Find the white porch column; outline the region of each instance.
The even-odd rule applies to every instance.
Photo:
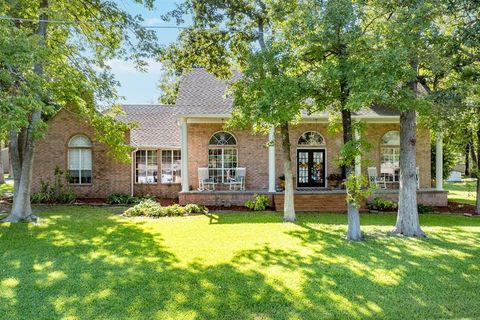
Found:
[[[276,185],[275,160],[275,129],[276,128],[272,127],[269,132],[269,137],[268,158],[268,172],[269,176],[268,191],[271,192],[275,192],[276,190]]]
[[[443,136],[441,129],[437,132],[436,139],[436,189],[440,191],[443,190]]]
[[[358,178],[361,174],[361,157],[359,154],[355,159],[355,174]],[[355,130],[354,135],[354,139],[358,141],[361,137],[360,132],[357,130]]]
[[[185,118],[180,118],[181,134],[181,176],[182,192],[189,192],[189,181],[188,158],[188,140],[187,119]]]

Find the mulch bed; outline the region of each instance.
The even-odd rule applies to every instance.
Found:
[[[475,209],[476,209],[474,205],[466,204],[455,202],[453,202],[449,201],[447,207],[434,207],[435,211],[443,213],[454,213],[467,214],[472,216],[479,215],[475,213]]]

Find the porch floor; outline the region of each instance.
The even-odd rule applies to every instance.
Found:
[[[237,206],[243,206],[246,201],[251,199],[254,194],[264,194],[270,197],[270,205],[278,211],[283,211],[284,192],[277,192],[271,193],[264,189],[257,190],[233,191],[228,190],[202,191],[195,190],[186,192],[179,192],[179,200],[180,204],[195,203],[211,206],[222,206],[226,207]],[[341,189],[313,189],[304,188],[295,190],[294,195],[295,209],[300,212],[310,211],[321,212],[342,212],[346,211],[345,195],[346,191]],[[448,202],[447,197],[448,191],[441,191],[431,188],[426,188],[417,190],[417,199],[419,204],[434,206],[447,206]],[[378,197],[394,201],[398,201],[398,189],[378,189],[368,200]],[[366,203],[362,207],[366,209]]]

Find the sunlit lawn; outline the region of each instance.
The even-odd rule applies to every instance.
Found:
[[[449,191],[448,200],[452,201],[474,205],[476,200],[476,179],[470,179],[465,179],[461,182],[444,182],[444,188]]]
[[[42,212],[40,224],[0,224],[0,318],[13,319],[270,319],[375,318],[402,319],[480,318],[480,219],[442,215],[421,215],[421,221],[429,239],[404,239],[386,235],[396,219],[393,215],[362,215],[363,229],[367,236],[365,242],[351,243],[344,241],[346,216],[338,214],[300,215],[297,224],[283,224],[278,214],[229,214],[157,219],[122,218],[104,209],[81,207],[56,207]]]

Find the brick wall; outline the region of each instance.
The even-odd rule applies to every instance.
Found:
[[[96,141],[93,129],[84,121],[76,115],[62,109],[49,123],[46,133],[36,144],[32,183],[32,190],[35,192],[39,190],[41,180],[53,179],[53,173],[56,166],[64,170],[68,170],[68,141],[75,135],[80,134],[88,136],[92,142],[92,183],[84,185],[70,185],[78,198],[103,198],[114,192],[131,193],[132,164],[123,164],[107,155],[108,146]],[[180,189],[180,184],[134,184],[134,195],[150,195],[168,198],[176,198]],[[129,135],[125,140],[129,142]],[[158,159],[160,166],[160,153]]]
[[[77,116],[65,110],[61,110],[54,118],[49,121],[48,128],[43,137],[36,144],[34,159],[32,186],[33,192],[38,191],[41,179],[48,179],[52,180],[54,171],[57,166],[64,170],[68,170],[68,143],[70,138],[78,134],[86,135],[92,142],[92,184],[80,185],[70,185],[78,197],[83,198],[102,198],[113,192],[117,192],[130,193],[130,180],[131,172],[130,165],[120,163],[111,157],[107,156],[108,146],[95,141],[93,129],[83,120]],[[129,136],[125,138],[129,141]]]
[[[268,151],[264,144],[268,141],[267,135],[253,135],[248,131],[234,131],[233,133],[237,139],[238,147],[238,166],[247,168],[247,175],[246,188],[259,190],[268,188]],[[208,165],[208,140],[216,132],[222,130],[222,124],[188,124],[189,159],[189,170],[190,184],[195,191],[198,187],[198,180],[197,169]],[[327,174],[340,172],[335,163],[343,143],[342,134],[329,134],[328,129],[328,124],[322,123],[304,123],[290,127],[291,157],[295,178],[296,176],[298,138],[306,131],[317,131],[324,136],[327,162]],[[371,150],[365,154],[362,160],[367,160],[368,164],[362,165],[362,172],[367,175],[367,166],[377,166],[377,171],[380,172],[380,144],[382,136],[387,132],[393,130],[399,130],[399,124],[382,124],[368,123],[364,137],[371,143]],[[420,170],[420,180],[421,188],[427,188],[431,187],[430,158],[430,143],[429,130],[419,127],[417,137],[417,165]],[[276,136],[276,175],[278,184],[278,177],[283,174],[282,153],[280,135],[277,129]]]
[[[252,190],[268,189],[268,151],[265,146],[268,141],[268,136],[259,134],[253,136],[250,131],[233,131],[232,133],[237,140],[238,164],[239,167],[246,167],[246,188]],[[208,143],[211,136],[215,133],[222,130],[222,124],[188,124],[189,169],[189,183],[195,191],[198,187],[198,167],[208,167]]]

